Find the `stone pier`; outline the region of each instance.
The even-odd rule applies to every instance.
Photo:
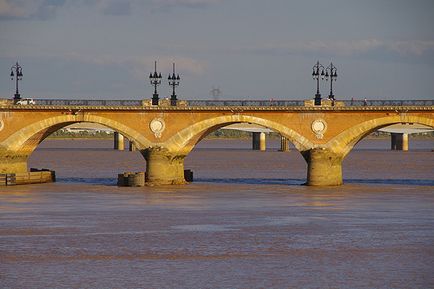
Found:
[[[27,162],[28,160],[28,155],[27,155],[11,152],[6,151],[4,156],[3,157],[0,153],[0,173],[23,173],[27,172],[28,168]]]
[[[408,134],[404,133],[391,133],[391,150],[395,150],[408,151],[409,145]]]
[[[289,150],[289,141],[286,137],[282,136],[281,135],[280,146],[280,150],[278,151],[284,152],[288,152]]]
[[[266,136],[264,132],[253,132],[252,135],[252,149],[255,150],[265,151],[266,149]]]
[[[308,165],[307,178],[307,185],[312,186],[338,186],[343,184],[342,171],[342,157],[324,148],[315,148],[308,151],[302,153]]]
[[[137,150],[136,146],[134,144],[130,139],[129,141],[129,150],[130,152],[135,151]]]
[[[124,136],[118,132],[114,132],[114,149],[117,150],[124,150],[125,147],[124,142]]]
[[[185,155],[179,155],[169,152],[167,149],[159,147],[155,147],[144,150],[142,153],[146,160],[146,185],[161,185],[182,184],[186,183],[184,176],[184,163]]]

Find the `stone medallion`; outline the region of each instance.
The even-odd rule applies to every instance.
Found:
[[[317,119],[312,122],[311,128],[315,135],[318,139],[322,139],[326,130],[327,130],[327,123],[322,119]]]
[[[150,123],[150,129],[154,134],[156,138],[160,138],[162,133],[163,132],[165,128],[165,124],[163,119],[159,118],[154,118]]]

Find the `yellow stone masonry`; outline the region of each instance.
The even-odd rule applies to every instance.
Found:
[[[307,184],[317,186],[338,185],[342,184],[342,161],[356,143],[368,134],[378,129],[389,125],[401,123],[415,123],[434,127],[434,106],[385,106],[345,107],[336,101],[335,105],[288,107],[275,106],[269,107],[191,107],[184,105],[173,107],[164,105],[160,106],[151,106],[144,102],[142,106],[70,106],[12,105],[9,101],[0,101],[0,173],[20,173],[27,172],[27,159],[43,139],[55,131],[71,124],[82,122],[97,123],[108,127],[120,133],[133,142],[147,161],[146,175],[148,184],[184,184],[184,159],[199,141],[212,131],[227,125],[237,123],[249,123],[266,127],[277,132],[294,144],[303,155],[308,165],[307,176]]]

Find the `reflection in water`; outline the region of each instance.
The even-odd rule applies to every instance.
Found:
[[[123,171],[144,171],[144,160],[138,152],[119,152],[111,150],[112,141],[47,141],[31,158],[30,167],[47,167],[56,170],[58,183],[0,188],[0,283],[2,288],[434,288],[432,269],[434,260],[434,155],[428,148],[433,142],[424,143],[413,152],[392,152],[376,147],[377,141],[361,143],[369,148],[353,151],[344,162],[345,186],[319,189],[300,185],[305,182],[306,166],[300,154],[294,151],[287,153],[276,152],[277,144],[268,144],[273,150],[265,153],[250,151],[250,141],[203,141],[186,160],[186,167],[194,170],[196,182],[185,186],[129,188],[116,186],[116,174]],[[230,150],[218,149],[222,144]]]

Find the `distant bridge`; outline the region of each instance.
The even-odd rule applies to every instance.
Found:
[[[12,173],[27,172],[27,159],[35,149],[47,136],[64,127],[75,123],[86,122],[102,124],[127,137],[143,155],[146,160],[146,181],[151,184],[177,184],[184,183],[184,159],[197,143],[211,132],[228,125],[239,123],[248,123],[265,127],[277,132],[294,144],[295,148],[300,151],[307,163],[307,184],[317,186],[342,185],[342,161],[354,146],[358,142],[371,132],[395,124],[419,124],[434,128],[434,106],[432,101],[386,101],[391,105],[369,103],[346,105],[347,101],[334,103],[324,100],[322,106],[314,106],[312,101],[298,102],[293,105],[277,101],[242,102],[237,105],[236,101],[223,102],[227,105],[217,106],[219,102],[213,101],[200,104],[195,101],[179,101],[179,105],[171,107],[169,102],[161,101],[160,105],[152,106],[147,100],[128,105],[110,105],[113,101],[108,100],[97,103],[90,101],[75,103],[75,100],[37,100],[36,105],[14,105],[6,100],[0,100],[0,173]]]

